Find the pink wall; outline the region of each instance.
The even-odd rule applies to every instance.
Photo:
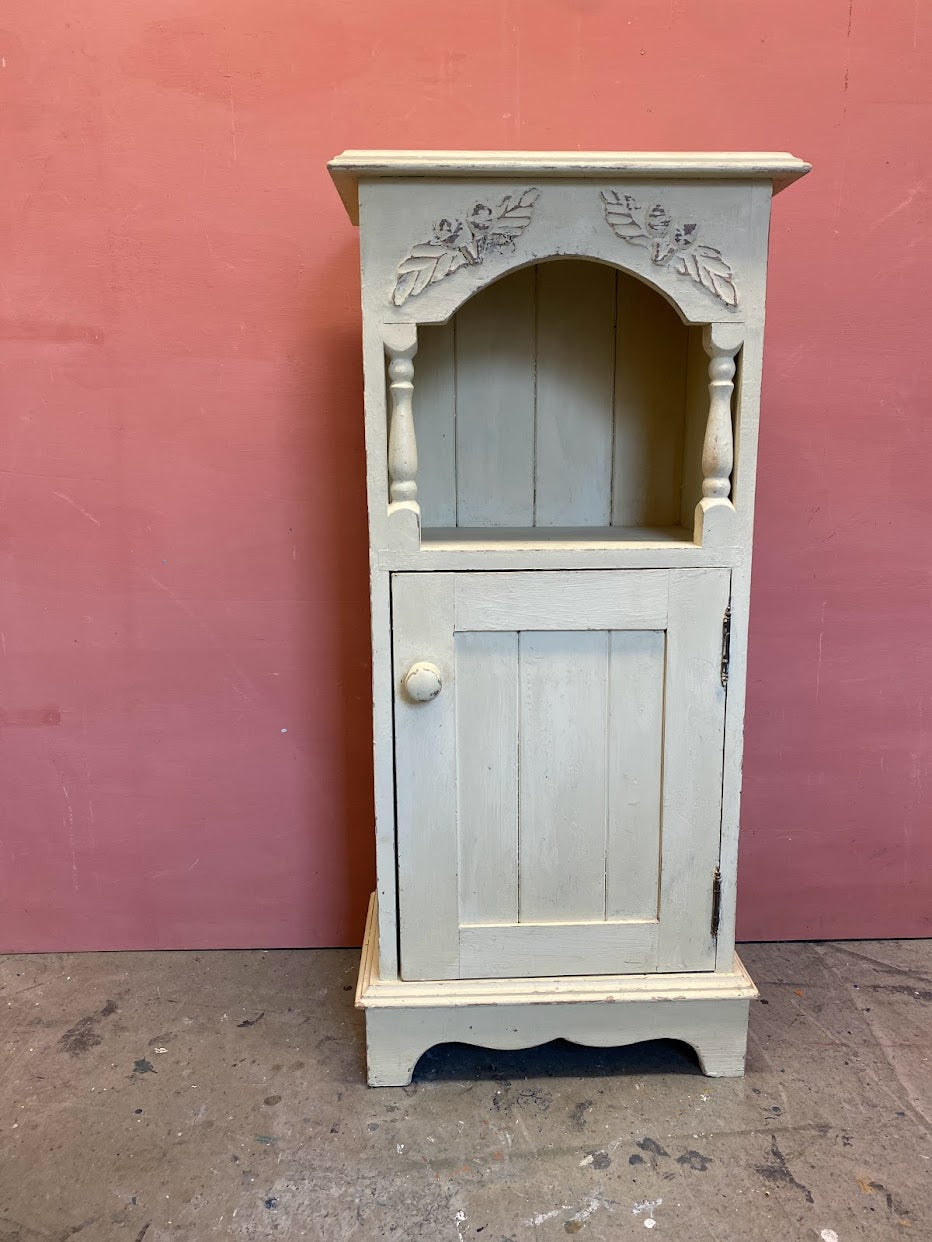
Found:
[[[365,532],[356,236],[325,173],[324,160],[344,147],[787,149],[814,162],[815,172],[775,202],[746,754],[740,933],[746,938],[915,935],[932,932],[932,807],[928,787],[932,673],[929,134],[932,130],[932,6],[910,0],[784,0],[778,9],[726,0],[496,0],[452,7],[420,0],[82,0],[10,0],[0,47],[4,118],[0,306],[3,492],[0,945],[2,950],[357,943],[372,874]]]

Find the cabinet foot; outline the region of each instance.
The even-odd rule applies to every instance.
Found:
[[[367,1057],[367,1078],[369,1086],[406,1086],[411,1082],[417,1061],[430,1045],[423,1042],[423,1038],[413,1038],[409,1025],[377,1012],[366,1014]]]
[[[714,1030],[690,1041],[697,1055],[703,1073],[710,1077],[742,1077],[745,1072],[745,1064],[748,1024],[748,1002],[744,1001],[744,1010],[722,1006],[718,1014]]]

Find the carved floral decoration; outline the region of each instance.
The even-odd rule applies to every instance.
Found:
[[[613,190],[603,190],[601,194],[606,220],[615,235],[631,244],[649,249],[651,262],[659,266],[665,266],[699,284],[730,308],[735,309],[739,303],[732,269],[719,250],[699,241],[696,224],[675,222],[663,204],[656,203],[645,209],[632,196]]]
[[[398,307],[428,287],[463,267],[481,264],[489,253],[514,251],[516,240],[531,223],[533,208],[540,194],[536,188],[529,188],[518,196],[506,195],[494,208],[480,201],[474,204],[465,219],[443,219],[434,225],[432,240],[413,246],[410,252],[398,265],[391,301]]]

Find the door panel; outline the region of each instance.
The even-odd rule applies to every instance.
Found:
[[[719,844],[724,700],[720,677],[721,627],[729,589],[729,571],[698,569],[552,573],[396,574],[393,578],[393,604],[397,810],[402,975],[408,979],[712,969],[711,886]],[[444,687],[430,702],[411,702],[401,684],[406,670],[419,660],[436,664]]]
[[[605,915],[607,919],[657,917],[660,852],[664,686],[666,635],[664,630],[612,632],[609,671],[609,702],[608,791],[610,814],[605,863]]]
[[[607,633],[603,631],[532,631],[519,634],[520,740],[519,781],[519,923],[601,922],[604,915],[605,871],[604,865],[607,785]]]
[[[665,628],[667,622],[670,570],[639,570],[635,571],[587,571],[466,573],[449,576],[455,596],[455,630],[531,630],[646,629]],[[624,572],[625,578],[619,579],[618,572]]]
[[[657,938],[657,922],[635,920],[625,924],[614,922],[582,922],[569,924],[560,922],[520,923],[516,925],[465,925],[460,929],[461,977],[523,977],[577,974],[615,974],[644,972],[644,962],[655,958]]]
[[[456,806],[458,824],[470,825],[472,830],[459,833],[459,917],[462,923],[490,922],[512,924],[518,921],[518,734],[518,646],[520,633],[467,631],[455,635],[456,716],[458,723]]]

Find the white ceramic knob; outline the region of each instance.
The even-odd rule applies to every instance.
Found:
[[[402,686],[408,698],[414,702],[429,702],[438,696],[442,688],[442,681],[440,672],[436,666],[428,662],[417,662],[410,667],[402,679]]]

